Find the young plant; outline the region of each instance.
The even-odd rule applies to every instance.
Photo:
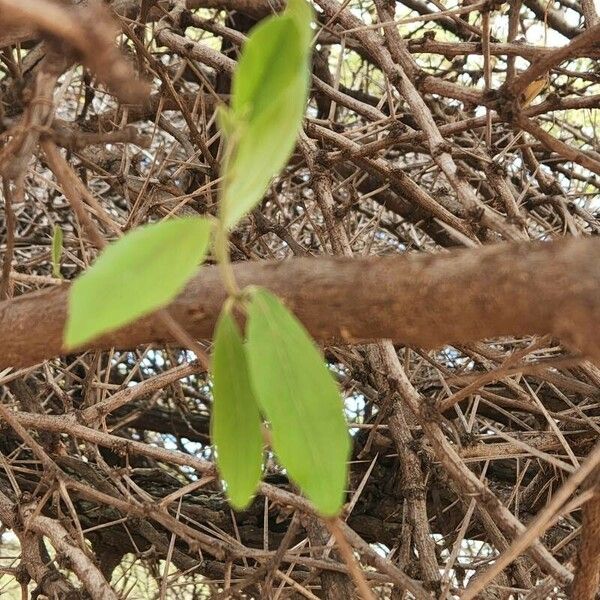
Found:
[[[51,251],[52,273],[55,278],[61,278],[62,276],[60,271],[61,261],[61,257],[63,249],[63,233],[61,227],[57,225],[54,225],[53,230],[53,234],[51,246]]]
[[[284,13],[264,19],[250,32],[233,78],[231,107],[220,107],[218,117],[225,144],[218,219],[196,218],[174,219],[136,229],[108,247],[89,269],[73,283],[69,296],[69,314],[65,334],[65,346],[70,349],[167,305],[183,288],[208,253],[212,233],[214,251],[229,295],[216,325],[212,358],[213,402],[211,430],[218,465],[231,505],[240,511],[250,503],[260,481],[263,461],[263,418],[269,422],[273,449],[283,467],[325,517],[336,515],[343,504],[350,442],[339,389],[318,348],[300,322],[274,294],[256,286],[239,290],[230,264],[228,232],[260,202],[272,179],[286,164],[294,148],[308,98],[310,70],[312,10],[305,0],[290,0]],[[236,311],[246,316],[245,338],[235,318]]]

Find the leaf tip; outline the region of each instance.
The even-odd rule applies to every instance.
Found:
[[[227,493],[228,500],[231,507],[237,512],[241,512],[247,509],[250,505],[255,497],[254,493],[249,496],[244,495],[240,495]]]

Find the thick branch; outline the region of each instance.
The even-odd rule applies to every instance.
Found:
[[[302,258],[281,262],[252,262],[235,265],[235,273],[241,286],[252,284],[262,285],[280,294],[318,340],[353,343],[386,338],[406,344],[433,348],[447,343],[466,342],[502,335],[552,334],[596,359],[600,356],[600,239],[579,239],[551,243],[501,245],[426,257],[370,257],[362,259],[330,258]],[[1,368],[26,366],[64,353],[62,336],[66,315],[68,286],[23,296],[0,304]],[[210,338],[225,295],[217,268],[203,268],[170,307],[171,313],[196,339]],[[90,349],[131,348],[144,343],[162,343],[174,341],[160,320],[150,316],[89,344]]]

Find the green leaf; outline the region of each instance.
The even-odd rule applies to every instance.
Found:
[[[136,319],[168,304],[183,288],[205,257],[208,247],[212,225],[208,219],[190,217],[171,220],[137,228],[107,247],[91,268],[75,281],[70,291],[67,323],[64,342],[67,348],[78,346],[102,334],[128,324]]]
[[[238,136],[231,136],[231,119],[224,123],[226,135],[233,146],[225,168],[221,207],[221,217],[226,228],[231,228],[261,200],[273,176],[280,172],[292,153],[305,111],[309,86],[309,68],[312,10],[305,0],[291,0],[285,14],[266,18],[253,29],[245,45],[232,82],[232,112],[238,123]]]
[[[301,66],[304,56],[301,44],[302,39],[296,20],[285,13],[283,15],[268,17],[253,28],[243,48],[241,56],[233,78],[231,103],[232,111],[238,116],[251,121],[276,99],[280,91],[288,86],[297,78],[298,74],[293,71],[293,67]]]
[[[212,361],[213,377],[213,402],[211,428],[212,441],[217,446],[217,464],[221,475],[227,485],[227,492],[231,505],[237,510],[242,510],[250,503],[261,477],[263,444],[260,413],[250,385],[243,341],[233,317],[228,312],[223,311],[217,323]]]
[[[228,165],[230,170],[226,176],[226,184],[221,202],[221,214],[225,228],[230,229],[246,214],[260,202],[272,179],[286,165],[295,145],[298,128],[290,130],[290,121],[288,113],[280,110],[278,103],[273,103],[273,106],[263,112],[246,130],[246,135],[240,136],[236,150]],[[298,108],[297,115],[302,115],[304,110],[304,97],[302,89],[290,88],[285,92],[280,92],[279,98],[289,109]]]
[[[282,464],[323,515],[329,516],[337,514],[342,506],[347,478],[347,461],[349,457],[350,441],[339,390],[333,377],[326,367],[323,357],[302,325],[283,305],[278,298],[265,290],[259,289],[253,293],[248,309],[247,350],[250,378],[261,410],[272,424],[273,447]]]
[[[302,41],[302,45],[308,53],[310,49],[313,33],[310,26],[313,19],[313,12],[309,3],[304,0],[288,0],[285,14],[291,16],[295,21],[303,38]]]
[[[60,268],[61,264],[60,262],[63,248],[63,232],[59,225],[54,225],[53,229],[53,233],[51,251],[52,268],[53,276],[57,278],[61,278]]]

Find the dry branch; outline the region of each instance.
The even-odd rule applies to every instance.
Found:
[[[553,334],[589,356],[600,359],[600,293],[600,243],[596,240],[572,240],[539,244],[501,245],[437,256],[385,257],[358,259],[295,259],[281,263],[260,262],[237,265],[235,271],[240,285],[262,285],[281,295],[316,339],[356,344],[380,338],[387,338],[403,344],[435,348],[444,344],[470,342],[500,335]],[[3,346],[0,368],[26,366],[63,354],[62,335],[66,319],[68,286],[20,297],[0,304],[0,336]],[[202,270],[170,306],[171,314],[198,339],[210,338],[225,295],[218,269],[209,267]],[[88,349],[131,349],[140,344],[170,342],[173,338],[158,319],[151,316],[89,344]]]
[[[39,33],[49,41],[50,45],[58,45],[57,49],[60,53],[81,61],[89,68],[125,102],[141,102],[149,92],[148,86],[137,80],[133,70],[116,47],[115,40],[118,30],[108,8],[96,0],[91,0],[82,7],[65,7],[50,0],[25,0],[18,2],[7,0],[0,0],[0,28],[22,28],[28,26]]]
[[[62,347],[69,283],[93,262],[106,234],[115,240],[131,228],[164,217],[216,214],[222,149],[214,108],[231,97],[231,76],[252,25],[284,4],[265,0],[0,0],[0,213],[0,370],[0,519],[17,536],[21,561],[1,570],[18,591],[50,597],[132,595],[130,572],[147,574],[163,597],[225,597],[241,590],[249,597],[302,597],[344,600],[355,595],[351,574],[366,579],[375,597],[450,598],[476,593],[482,600],[593,598],[597,591],[598,499],[595,476],[582,480],[598,461],[600,369],[586,359],[600,360],[600,211],[600,148],[594,130],[600,105],[598,19],[592,0],[468,2],[449,10],[441,0],[317,1],[311,97],[297,151],[258,209],[232,233],[232,257],[240,284],[262,284],[281,294],[326,349],[326,359],[338,376],[354,436],[347,504],[339,526],[360,562],[347,569],[326,529],[274,461],[269,461],[256,499],[244,513],[232,514],[216,474],[210,445],[211,385],[205,360],[191,361],[190,348],[203,355],[225,294],[215,267],[204,267],[166,313],[150,316],[68,355]],[[59,279],[50,261],[50,243],[55,225],[64,230]],[[531,105],[521,106],[521,91],[546,72],[548,86]],[[54,562],[48,546],[63,547]],[[28,521],[18,507],[34,507]],[[178,571],[164,578],[165,562]]]

